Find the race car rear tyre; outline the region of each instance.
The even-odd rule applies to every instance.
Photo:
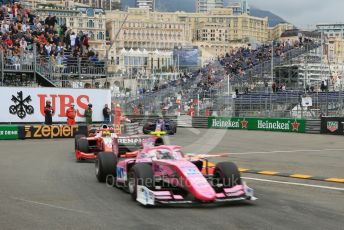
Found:
[[[241,176],[236,164],[235,164],[231,162],[221,162],[216,165],[216,166],[214,170],[214,176],[213,176],[215,185],[216,184],[223,184],[224,187],[228,187],[230,188],[241,184]]]
[[[79,134],[75,136],[75,149],[77,149],[77,143],[80,138],[85,137],[85,135],[83,134]]]
[[[89,144],[87,139],[81,139],[77,140],[77,149],[81,152],[85,153],[89,153]]]
[[[128,177],[128,187],[129,193],[130,193],[133,200],[137,200],[137,186],[140,185],[147,187],[149,189],[154,188],[154,174],[151,165],[146,163],[139,163],[141,164],[136,164],[130,171]]]
[[[111,152],[99,152],[97,155],[95,162],[95,167],[96,175],[98,182],[103,183],[108,181],[112,183],[113,184],[110,185],[115,186],[116,180],[116,167],[118,160],[116,155]]]

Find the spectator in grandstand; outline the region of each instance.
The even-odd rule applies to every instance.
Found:
[[[76,44],[76,40],[77,36],[76,36],[75,32],[72,32],[70,36],[70,46],[73,50],[75,48]]]
[[[44,108],[45,121],[45,125],[52,125],[52,116],[54,115],[55,111],[53,107],[51,106],[51,102],[52,101],[48,100],[47,99],[46,104]]]
[[[85,50],[88,50],[89,48],[89,40],[88,35],[89,34],[85,33],[82,39],[82,45],[83,45]]]
[[[104,123],[106,124],[110,123],[110,119],[111,111],[109,107],[108,108],[108,104],[105,104],[104,109],[103,107],[103,111]]]
[[[75,107],[74,109],[74,104],[70,104],[72,105],[66,110],[67,122],[68,125],[73,125],[75,124],[76,112]]]
[[[277,87],[275,82],[273,82],[272,85],[272,89],[273,93],[277,92]]]
[[[284,93],[286,90],[286,84],[284,83],[281,88],[281,89]]]
[[[320,88],[322,92],[326,91],[327,89],[327,83],[324,81],[322,81]]]
[[[92,117],[93,113],[92,106],[93,108],[92,104],[88,104],[88,108],[85,110],[85,114],[84,115],[86,119],[86,124],[91,125],[92,123]]]

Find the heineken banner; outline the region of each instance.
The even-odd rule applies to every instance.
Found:
[[[0,125],[0,140],[13,140],[18,139],[18,126],[16,125]]]
[[[321,133],[323,134],[342,135],[344,134],[344,126],[343,128],[344,122],[344,118],[342,117],[322,117],[321,122]]]
[[[304,133],[306,124],[305,120],[299,119],[288,119],[266,118],[251,118],[219,117],[208,117],[208,128],[223,129],[231,129],[254,130],[274,131],[287,132],[295,132]]]

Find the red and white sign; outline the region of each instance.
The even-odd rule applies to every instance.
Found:
[[[53,117],[53,122],[59,122],[63,123],[67,121],[66,111],[71,104],[74,104],[77,111],[76,122],[85,122],[84,112],[90,102],[93,106],[93,121],[102,121],[104,120],[102,112],[105,104],[111,105],[111,94],[110,90],[94,89],[83,89],[61,88],[35,88],[13,87],[0,87],[1,102],[0,111],[0,122],[44,122],[44,108],[46,100],[50,100],[52,105],[55,110],[55,113]]]

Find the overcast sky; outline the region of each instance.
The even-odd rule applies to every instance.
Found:
[[[274,13],[283,18],[289,22],[299,27],[306,28],[310,26],[314,27],[316,24],[323,23],[331,23],[340,22],[344,23],[344,0],[248,0],[248,3],[257,7],[264,10],[268,10]]]

